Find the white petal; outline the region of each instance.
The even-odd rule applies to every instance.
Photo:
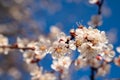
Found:
[[[117,47],[116,49],[119,54],[120,52],[120,47]]]
[[[89,0],[89,3],[94,4],[99,1],[97,0]]]

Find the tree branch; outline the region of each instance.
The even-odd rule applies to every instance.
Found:
[[[2,49],[7,48],[12,49],[16,49],[29,50],[35,50],[35,48],[31,47],[18,47],[18,45],[11,45],[7,46],[0,46],[0,48],[4,48]]]

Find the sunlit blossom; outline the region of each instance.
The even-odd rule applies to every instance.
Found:
[[[99,15],[95,15],[91,17],[91,21],[88,22],[88,26],[89,25],[93,27],[96,27],[102,25],[102,17]]]
[[[32,78],[32,80],[56,80],[56,76],[54,74],[50,73],[43,73],[43,68],[41,68],[37,67],[33,69],[30,74],[31,74]]]
[[[29,42],[29,40],[25,38],[22,38],[18,37],[17,40],[17,45],[20,47],[26,47]]]
[[[120,55],[119,57],[115,57],[114,62],[117,66],[120,66]]]
[[[27,52],[26,50],[23,54],[23,55],[25,62],[29,64],[29,62],[30,64],[33,59],[34,59],[34,55],[35,55],[33,51],[29,50]]]
[[[88,59],[94,58],[95,57],[99,54],[100,50],[99,47],[94,46],[93,47],[91,43],[83,43],[79,49],[80,49],[80,52],[82,56]]]
[[[60,72],[64,70],[64,69],[68,69],[71,63],[71,61],[70,57],[64,57],[60,58],[58,60],[54,60],[52,66],[51,64],[51,68],[57,71],[61,71]]]
[[[104,60],[108,62],[112,61],[112,60],[115,55],[115,51],[114,53],[112,44],[110,44],[108,45],[103,47],[103,54],[102,52],[103,56],[102,56]]]
[[[89,0],[89,3],[94,4],[98,2],[100,0]]]
[[[116,49],[119,54],[120,52],[120,47],[117,47]]]
[[[35,42],[35,47],[34,45],[35,51],[36,54],[40,54],[40,55],[49,53],[49,48],[51,45],[51,41],[50,40],[43,37],[39,37],[39,41],[37,42]]]
[[[75,63],[74,64],[77,69],[83,68],[87,66],[87,64],[86,60],[84,60],[82,56],[79,56],[75,61]]]
[[[0,34],[0,46],[3,46],[8,45],[8,38]]]
[[[105,76],[110,70],[110,65],[106,63],[102,63],[104,64],[99,68],[98,67],[97,76]]]
[[[4,46],[8,46],[9,45],[8,42],[9,44],[8,38],[1,34],[0,35],[0,47]],[[11,50],[8,48],[0,48],[0,53],[9,54],[7,53]]]

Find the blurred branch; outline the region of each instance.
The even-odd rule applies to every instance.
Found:
[[[16,49],[29,50],[34,50],[34,48],[30,47],[19,47],[16,45],[13,45],[9,46],[0,46],[0,48],[4,48],[2,49],[7,48],[12,49]]]
[[[102,7],[104,3],[104,0],[100,0],[102,1],[99,1],[96,3],[98,7],[98,10],[97,15],[99,15],[99,17],[102,13]],[[100,25],[97,25],[93,28],[96,28]]]

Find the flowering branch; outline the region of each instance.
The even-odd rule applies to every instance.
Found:
[[[32,65],[32,69],[30,72],[32,80],[44,80],[70,80],[65,78],[67,77],[68,79],[70,73],[69,72],[71,66],[73,65],[75,68],[73,69],[79,69],[83,68],[87,66],[90,66],[91,71],[90,78],[91,80],[95,80],[95,76],[97,75],[103,76],[107,74],[110,68],[110,62],[116,62],[114,63],[118,66],[120,66],[120,56],[113,59],[115,55],[112,44],[109,44],[109,42],[105,32],[103,31],[98,30],[97,27],[101,25],[100,20],[102,12],[102,8],[104,1],[105,0],[90,0],[91,2],[92,3],[97,5],[98,9],[98,10],[97,14],[93,17],[92,18],[93,22],[92,22],[94,26],[84,27],[83,25],[79,25],[76,29],[71,29],[70,31],[70,35],[67,36],[66,34],[57,28],[52,28],[49,37],[47,38],[44,36],[39,36],[37,40],[34,41],[26,39],[22,38],[24,39],[17,38],[16,43],[15,45],[10,45],[8,41],[10,41],[5,36],[1,35],[0,36],[0,53],[6,53],[4,52],[8,49],[17,49],[21,51],[23,56],[24,61],[31,67]],[[47,54],[50,54],[52,58],[52,64],[50,65],[52,69],[52,71],[48,71],[46,72],[42,70],[43,66],[39,64],[42,59],[44,59]],[[80,53],[77,58],[73,59],[72,57],[76,54],[72,53],[75,51],[79,51],[77,52]],[[58,72],[60,74],[56,75],[54,75]]]
[[[66,36],[66,34],[62,32],[57,35],[57,39],[53,40],[45,38],[46,37],[41,37],[36,41],[31,41],[24,39],[22,39],[18,38],[16,44],[17,45],[9,45],[7,41],[8,41],[6,37],[2,36],[0,37],[2,37],[0,45],[0,48],[7,49],[5,48],[13,49],[17,49],[24,50],[22,51],[25,62],[29,64],[34,63],[32,64],[37,63],[37,66],[40,67],[39,65],[39,61],[43,59],[46,55],[46,54],[50,54],[52,57],[53,58],[53,62],[51,66],[52,69],[58,72],[62,72],[58,77],[60,78],[61,74],[63,79],[63,75],[62,73],[66,74],[66,70],[67,72],[71,64],[74,64],[77,68],[81,67],[86,66],[87,63],[93,67],[94,66],[96,67],[95,63],[96,64],[101,64],[99,63],[102,59],[107,61],[109,62],[112,58],[113,58],[115,53],[114,53],[112,45],[108,43],[108,40],[104,31],[100,31],[97,29],[93,29],[95,28],[89,27],[87,28],[83,26],[79,26],[79,27],[75,29],[71,29],[70,32],[70,36]],[[71,59],[70,53],[71,55],[73,50],[74,52],[76,49],[80,53],[78,57],[75,61]],[[94,78],[94,71],[92,68],[91,73],[91,79],[93,80]],[[103,67],[106,67],[104,66],[103,66],[99,68],[103,70],[107,69],[108,72],[108,69]],[[34,74],[33,77],[36,77]],[[86,60],[86,61],[84,60],[85,58]],[[65,75],[64,77],[66,77]],[[108,67],[109,69],[109,66]]]

